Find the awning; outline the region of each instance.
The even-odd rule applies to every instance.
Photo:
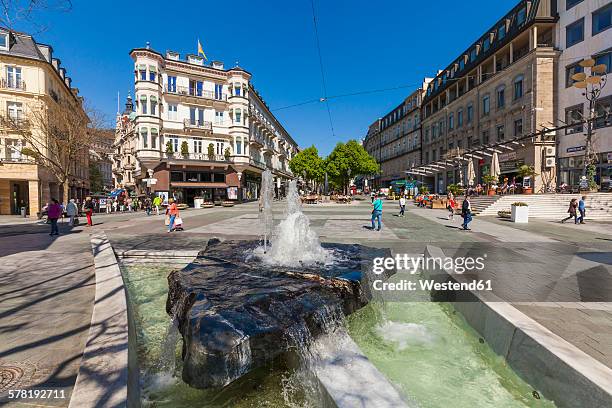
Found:
[[[209,182],[211,183],[203,182],[205,183],[191,182],[172,182],[170,183],[171,187],[184,188],[226,188],[229,186],[225,183],[217,183]]]
[[[125,191],[124,189],[118,189],[111,191],[109,195],[111,198],[115,198],[116,197]]]
[[[146,70],[146,65],[144,64],[140,64],[139,66],[138,64],[138,69],[142,71]]]

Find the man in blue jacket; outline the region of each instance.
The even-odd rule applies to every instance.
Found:
[[[585,224],[584,219],[585,218],[586,206],[585,207],[586,196],[582,196],[580,202],[579,200],[578,208],[580,215],[579,219],[580,223],[581,224]]]
[[[382,194],[379,194],[376,199],[372,202],[373,207],[372,214],[371,222],[372,224],[372,230],[376,229],[375,228],[375,220],[377,220],[378,226],[377,232],[378,231],[380,231],[382,227],[382,211],[383,205],[382,198]]]

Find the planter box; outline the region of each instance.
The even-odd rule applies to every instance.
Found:
[[[527,206],[516,206],[512,205],[511,208],[511,218],[512,222],[519,223],[528,223],[529,211],[529,207]]]

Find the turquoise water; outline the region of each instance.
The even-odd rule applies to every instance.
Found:
[[[396,384],[408,399],[414,401],[422,408],[470,408],[553,407],[554,403],[533,397],[533,389],[513,372],[501,357],[497,356],[486,343],[481,343],[477,334],[448,304],[428,302],[374,302],[347,318],[349,333],[367,357],[392,383]]]
[[[376,367],[403,392],[407,399],[415,401],[420,408],[527,407],[555,407],[550,401],[534,399],[530,386],[523,381],[485,344],[480,343],[478,336],[449,305],[429,302],[378,303],[374,302],[347,318],[347,325],[351,336]],[[171,321],[165,310],[167,291],[167,275],[174,267],[167,265],[147,265],[122,266],[132,312],[136,325],[138,351],[142,381],[141,393],[144,407],[175,407],[290,408],[320,407],[316,393],[310,389],[302,371],[281,365],[265,369],[218,392],[204,391],[192,388],[180,380],[180,340],[175,350],[176,367],[172,376],[157,370]]]
[[[282,366],[263,369],[251,376],[218,392],[203,391],[190,387],[180,379],[180,340],[175,350],[176,367],[172,376],[157,370],[163,351],[163,345],[167,335],[170,319],[165,310],[168,287],[167,277],[173,266],[155,264],[123,266],[122,270],[136,327],[138,351],[142,382],[141,393],[143,407],[205,408],[229,407],[234,408],[280,408],[315,407],[319,405],[305,391],[302,385],[301,372]]]

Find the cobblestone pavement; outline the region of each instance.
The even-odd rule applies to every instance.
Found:
[[[104,229],[116,250],[201,250],[209,238],[254,239],[258,236],[258,208],[256,202],[232,207],[182,211],[185,231],[167,234],[163,216],[149,216],[139,213],[95,217],[94,228],[77,227],[68,232],[67,224],[61,227],[66,234],[54,239],[47,235],[49,226],[27,223],[0,226],[0,369],[13,382],[0,384],[16,389],[32,385],[62,389],[69,393],[73,385],[89,325],[94,295],[94,281],[89,233]],[[431,210],[408,206],[406,217],[398,217],[397,203],[384,202],[383,231],[370,231],[370,201],[352,205],[305,206],[304,210],[322,241],[352,243],[391,249],[396,253],[422,254],[427,244],[439,246],[450,256],[486,248],[501,265],[512,266],[515,271],[504,276],[502,270],[492,269],[508,286],[508,296],[517,296],[513,303],[517,308],[606,365],[612,368],[612,308],[609,300],[595,302],[612,280],[612,231],[606,223],[589,223],[587,228],[540,221],[519,225],[489,217],[475,218],[470,232],[459,231],[460,217],[450,222],[444,210]],[[274,203],[275,222],[283,218],[284,203]],[[54,400],[40,405],[66,406],[68,400]],[[528,280],[522,291],[515,289],[521,280]],[[0,387],[0,395],[6,395],[5,390]]]

